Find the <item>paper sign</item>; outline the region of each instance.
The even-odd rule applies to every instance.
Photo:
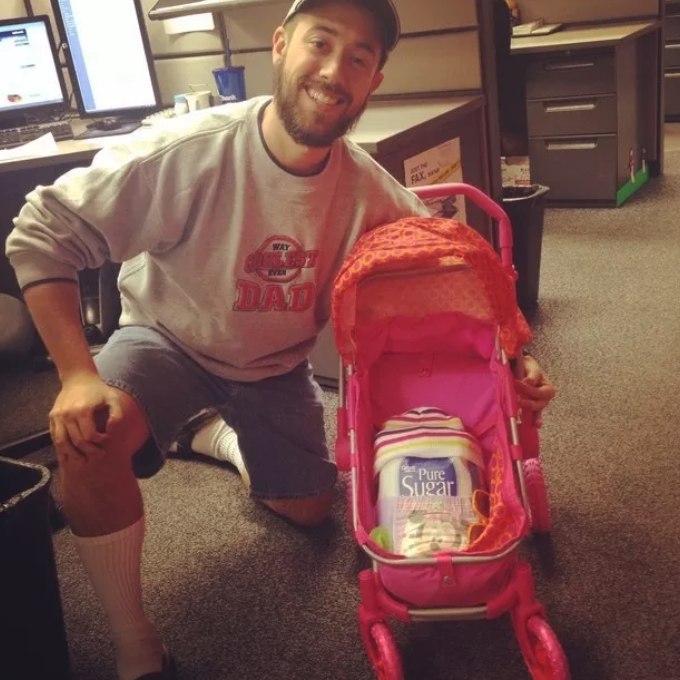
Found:
[[[46,156],[56,154],[59,149],[52,133],[48,133],[38,138],[21,146],[0,150],[0,161],[14,160],[20,158]]]
[[[174,35],[192,32],[210,31],[215,29],[213,14],[209,13],[190,15],[164,20],[163,23],[166,34],[170,35]]]
[[[405,177],[405,183],[407,187],[418,187],[444,183],[454,183],[463,182],[463,173],[460,148],[460,138],[455,138],[404,161]],[[464,224],[466,220],[465,199],[460,195],[435,199],[429,199],[425,201],[435,217],[455,218]]]

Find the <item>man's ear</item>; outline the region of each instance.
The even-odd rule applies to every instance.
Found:
[[[273,63],[277,64],[283,56],[287,43],[288,36],[285,27],[279,26],[276,30],[273,36],[273,48],[272,53],[273,59]]]
[[[375,75],[373,81],[371,85],[370,94],[372,94],[379,88],[382,83],[384,79],[384,75],[382,71],[378,71]]]

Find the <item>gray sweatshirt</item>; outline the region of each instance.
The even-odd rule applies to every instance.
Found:
[[[139,133],[129,143],[100,150],[89,168],[71,170],[49,187],[39,187],[29,194],[5,247],[22,288],[52,280],[77,280],[77,270],[100,267],[105,260],[123,263],[118,280],[122,303],[121,325],[151,326],[169,337],[210,372],[233,380],[252,381],[289,371],[308,356],[318,334],[329,319],[332,283],[342,261],[362,232],[409,215],[429,215],[424,205],[357,146],[345,138],[335,142],[324,170],[311,177],[296,176],[280,167],[265,147],[261,132],[261,118],[269,97],[261,97],[177,119],[172,125]]]

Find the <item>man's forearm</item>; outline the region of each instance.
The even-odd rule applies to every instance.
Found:
[[[97,373],[83,329],[80,314],[79,290],[77,285],[67,282],[50,282],[33,286],[25,290],[24,298],[37,329],[57,368],[62,381],[73,375],[86,373],[93,374]]]

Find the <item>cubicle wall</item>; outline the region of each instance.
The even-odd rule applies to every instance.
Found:
[[[452,2],[437,0],[395,0],[402,21],[403,39],[386,66],[384,82],[379,95],[430,94],[458,91],[480,92],[482,88],[477,0],[459,0]],[[166,22],[149,20],[147,15],[157,0],[141,0],[164,104],[171,104],[175,93],[207,88],[217,94],[211,71],[223,65],[222,43],[217,28],[207,31],[171,35],[166,32]],[[271,93],[272,78],[271,57],[271,41],[274,30],[280,24],[290,5],[289,0],[276,0],[269,3],[231,8],[222,11],[233,55],[233,64],[246,66],[247,96]],[[26,12],[23,0],[1,0],[0,17],[24,16]],[[50,0],[30,0],[34,13],[52,15]]]
[[[25,16],[25,9],[23,0],[4,0],[0,5],[0,20],[12,18],[16,16]]]
[[[606,21],[619,21],[631,18],[646,18],[659,16],[662,8],[663,0],[596,0],[592,2],[570,2],[563,0],[518,0],[521,11],[522,21],[531,21],[542,18],[551,23],[561,22],[568,24],[588,23]]]
[[[394,0],[401,15],[404,37],[385,69],[386,79],[378,94],[393,95],[458,91],[483,91],[477,6],[489,0],[457,0],[451,3],[440,0]],[[170,104],[175,93],[191,90],[192,86],[207,87],[216,92],[210,71],[223,65],[222,44],[217,30],[168,36],[165,22],[149,20],[147,15],[157,0],[141,0],[156,65],[163,102]],[[248,95],[268,94],[271,90],[271,36],[289,7],[289,0],[276,0],[266,4],[231,8],[222,12],[234,55],[234,64],[246,66]],[[582,23],[659,16],[664,0],[599,0],[595,2],[566,2],[562,0],[520,0],[522,18],[527,21],[542,17],[551,22]],[[1,0],[0,18],[26,15],[24,0]],[[35,14],[51,14],[50,0],[30,0]]]
[[[401,17],[404,37],[385,68],[385,80],[380,90],[381,95],[446,92],[457,90],[479,91],[482,87],[476,5],[475,0],[444,4],[439,0],[422,0],[416,4],[409,0],[396,0]],[[237,7],[222,11],[233,55],[233,62],[246,68],[247,91],[249,96],[271,93],[271,42],[273,33],[287,12],[290,2],[285,0],[251,7]],[[176,36],[166,36],[164,22],[147,21],[164,101],[170,101],[173,93],[187,90],[192,83],[210,81],[211,70],[222,65],[221,43],[217,32]],[[211,56],[190,56],[209,48],[217,52]],[[152,7],[156,0],[142,0],[146,10]],[[215,84],[208,82],[212,90]]]

